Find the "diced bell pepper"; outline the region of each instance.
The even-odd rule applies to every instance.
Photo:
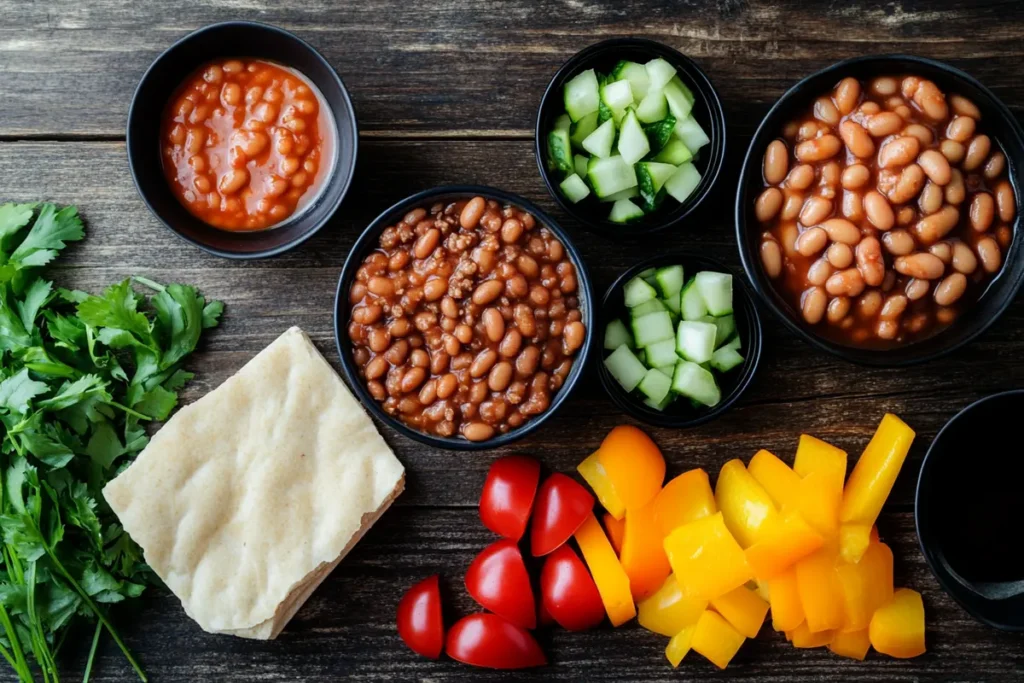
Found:
[[[750,474],[739,459],[728,461],[722,468],[715,489],[715,501],[724,518],[726,525],[742,548],[747,548],[757,540],[761,529],[777,515],[772,499],[764,489]]]
[[[652,595],[638,604],[638,622],[645,629],[663,635],[672,637],[688,626],[692,626],[707,607],[709,601],[699,599],[684,597],[674,575],[669,575],[660,588]]]
[[[655,512],[658,524],[664,537],[679,526],[713,514],[717,511],[714,495],[706,472],[702,469],[693,469],[678,476],[669,481],[655,499]]]
[[[684,595],[693,598],[709,600],[724,594],[744,584],[753,578],[753,574],[747,562],[743,551],[726,526],[721,512],[676,528],[664,541],[664,547],[671,567]]]
[[[635,607],[630,590],[629,579],[597,519],[591,514],[583,524],[575,533],[577,543],[595,582],[609,618],[613,626],[618,626],[632,619],[636,614]]]

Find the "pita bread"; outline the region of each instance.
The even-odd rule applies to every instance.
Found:
[[[142,547],[147,562],[181,601],[186,612],[206,631],[259,639],[274,639],[309,596],[404,489],[404,469],[351,392],[300,329],[293,326],[223,384],[172,417],[130,467],[105,487],[104,496],[130,535]]]

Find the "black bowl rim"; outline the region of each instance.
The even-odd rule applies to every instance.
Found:
[[[756,300],[741,277],[720,261],[689,250],[674,250],[644,259],[621,273],[607,289],[602,298],[600,326],[606,324],[605,313],[609,310],[608,301],[629,279],[655,263],[674,257],[703,263],[717,271],[733,275],[734,292],[739,291],[751,313],[748,323],[751,330],[751,340],[744,340],[746,370],[733,389],[720,403],[709,410],[689,419],[651,410],[624,392],[610,375],[603,363],[603,351],[595,357],[602,386],[613,402],[626,413],[645,423],[660,427],[685,429],[698,426],[716,419],[729,410],[752,383],[760,363],[763,350],[763,326]]]
[[[251,260],[275,256],[295,248],[315,235],[329,222],[346,197],[354,178],[358,156],[359,137],[356,112],[347,89],[341,77],[327,59],[309,43],[287,30],[262,22],[237,20],[209,24],[184,35],[162,51],[146,70],[136,86],[131,99],[126,122],[126,149],[130,173],[138,194],[152,215],[179,238],[209,253],[224,258],[239,260]],[[339,121],[339,113],[331,109],[336,126],[350,125],[352,135],[352,159],[345,175],[337,175],[344,171],[340,152],[336,155],[328,182],[340,181],[342,189],[334,206],[329,209],[322,220],[306,232],[279,246],[255,252],[240,252],[215,248],[180,232],[156,210],[143,190],[136,173],[134,152],[136,148],[131,131],[138,95],[156,67],[174,51],[204,33],[233,27],[265,30],[275,33],[293,42],[319,60],[336,82],[342,97],[351,115]]]
[[[460,451],[481,451],[495,449],[522,439],[536,430],[559,409],[572,393],[585,371],[595,338],[596,302],[592,282],[584,261],[567,232],[546,213],[530,201],[515,194],[489,186],[461,184],[436,187],[415,193],[397,202],[382,212],[364,229],[351,248],[339,277],[334,304],[334,336],[342,368],[346,381],[369,412],[408,438],[437,448]],[[531,213],[561,241],[577,271],[578,290],[585,297],[584,322],[588,330],[584,343],[574,361],[572,369],[564,384],[555,394],[547,410],[526,422],[522,426],[482,442],[474,442],[463,438],[435,436],[412,428],[385,412],[360,380],[350,353],[343,340],[347,324],[341,322],[340,315],[343,305],[347,307],[347,286],[368,248],[394,218],[433,199],[448,195],[478,195],[512,204]]]
[[[670,46],[660,42],[644,38],[610,38],[591,45],[581,50],[565,61],[553,76],[545,90],[538,107],[535,128],[535,156],[541,177],[548,191],[562,210],[578,221],[589,231],[614,239],[632,240],[679,225],[695,211],[713,191],[725,162],[727,138],[726,118],[719,94],[706,72],[696,61]],[[596,221],[584,215],[562,197],[544,164],[544,152],[541,141],[546,139],[542,127],[544,115],[556,83],[566,74],[577,69],[593,55],[611,48],[625,46],[651,50],[656,54],[663,56],[668,55],[691,70],[690,76],[697,75],[711,96],[707,104],[711,118],[716,120],[721,132],[712,139],[710,145],[715,151],[705,175],[709,179],[703,190],[683,207],[677,216],[674,211],[664,220],[657,222],[640,221],[628,226],[628,230],[607,221]]]
[[[1024,396],[1024,389],[1015,389],[989,395],[975,401],[962,409],[946,422],[931,442],[921,464],[915,489],[914,506],[915,529],[922,554],[929,568],[938,581],[941,588],[974,618],[991,627],[1002,631],[1013,632],[1024,632],[1024,621],[1016,625],[994,621],[978,611],[973,603],[962,598],[965,589],[954,580],[939,566],[934,562],[921,532],[921,522],[920,507],[925,476],[933,451],[937,451],[937,446],[948,429],[968,413],[990,401],[998,400],[1011,396]]]
[[[755,131],[743,161],[737,183],[737,193],[734,211],[735,232],[741,263],[753,289],[761,301],[788,329],[813,346],[855,364],[870,367],[900,368],[925,363],[948,355],[975,340],[992,326],[1013,302],[1024,280],[1020,278],[1010,285],[1011,289],[1002,305],[986,319],[980,319],[973,331],[949,346],[927,353],[893,359],[884,349],[870,354],[863,349],[836,344],[808,330],[783,310],[758,280],[756,266],[747,256],[745,244],[749,237],[743,221],[744,207],[744,191],[753,160],[759,157],[754,145],[775,113],[810,80],[867,62],[890,62],[899,61],[919,63],[945,72],[955,79],[961,80],[982,92],[990,99],[993,107],[1006,121],[1010,130],[1024,148],[1024,130],[1017,119],[1004,103],[988,88],[968,73],[938,60],[906,54],[888,54],[859,56],[842,60],[802,78],[785,91],[768,111]]]

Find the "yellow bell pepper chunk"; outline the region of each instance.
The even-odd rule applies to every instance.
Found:
[[[748,638],[755,638],[760,630],[769,609],[769,603],[764,600],[755,592],[745,586],[740,587],[724,595],[710,601],[713,608],[731,624],[739,633]]]
[[[666,536],[679,526],[713,514],[717,511],[714,495],[706,472],[702,469],[692,469],[672,479],[655,498],[655,512],[662,535]]]
[[[665,473],[665,462],[661,452],[647,434],[634,426],[622,425],[611,430],[602,443],[597,453],[599,461],[612,485],[616,496],[627,510],[642,508],[652,501],[662,489]]]
[[[868,628],[856,631],[842,632],[836,632],[832,640],[828,645],[829,650],[838,655],[862,661],[864,660],[870,647]]]
[[[642,508],[627,510],[625,517],[625,529],[620,556],[620,562],[630,580],[631,592],[635,600],[642,600],[660,588],[671,571],[663,546],[663,536],[655,518],[655,500]]]
[[[787,640],[789,640],[794,647],[801,648],[814,648],[826,646],[830,643],[834,636],[834,631],[828,630],[814,632],[810,631],[806,622],[803,622],[794,629],[786,633]]]
[[[875,610],[891,600],[893,592],[892,584],[893,562],[892,551],[885,545],[877,542],[871,544],[858,563],[854,564],[843,562],[835,568],[842,589],[844,620],[841,630],[845,632],[858,631],[866,629]]]
[[[623,518],[625,511],[625,506],[616,494],[613,486],[599,458],[599,452],[595,451],[577,466],[577,470],[594,492],[601,504],[610,515],[619,521]]]
[[[802,434],[799,440],[793,468],[796,474],[802,477],[806,477],[813,472],[823,472],[831,482],[838,482],[840,489],[845,481],[847,465],[847,453],[840,449],[810,435]]]
[[[871,644],[877,651],[897,658],[911,658],[925,653],[925,618],[923,602],[920,594],[912,589],[902,588],[895,591],[891,601],[877,610],[872,617],[869,628],[869,636]]]
[[[719,668],[724,670],[746,639],[720,615],[710,610],[706,610],[701,616],[695,626],[690,645],[692,649],[705,657]]]
[[[796,562],[819,549],[824,543],[823,537],[809,525],[796,510],[788,510],[784,513],[776,516],[763,528],[758,541],[745,550],[746,558],[757,578],[768,579],[786,570]]]
[[[694,623],[674,635],[669,642],[666,648],[666,656],[673,668],[677,668],[685,656],[691,649],[692,638],[696,628]]]
[[[872,525],[857,523],[847,523],[839,525],[839,536],[840,554],[844,561],[855,564],[860,560],[871,541]]]
[[[795,570],[791,569],[776,576],[769,581],[770,604],[773,623],[773,628],[777,631],[792,631],[805,621],[805,617],[797,585]]]
[[[769,582],[765,579],[759,579],[755,577],[754,581],[755,585],[754,590],[763,600],[768,601],[770,600]]]
[[[760,450],[753,457],[747,466],[748,471],[770,496],[777,508],[793,504],[801,478],[787,465],[783,461],[767,450]]]
[[[685,597],[709,600],[724,594],[744,584],[753,578],[753,574],[747,562],[743,551],[726,526],[721,512],[676,528],[664,541],[664,546],[670,565]]]
[[[591,514],[574,535],[598,589],[607,614],[613,626],[618,626],[632,619],[636,614],[635,607],[630,590],[629,580],[597,519]]]
[[[832,476],[822,471],[813,471],[801,480],[795,499],[794,509],[798,510],[805,521],[827,539],[836,539],[838,532],[838,511],[841,503],[842,491],[841,482],[836,482]]]
[[[892,600],[894,587],[893,569],[894,559],[891,549],[884,543],[873,541],[858,564],[863,566],[866,579],[867,592],[870,602],[868,606],[868,614],[873,614],[877,609]]]
[[[606,512],[602,518],[603,523],[606,534],[611,544],[617,555],[621,554],[622,546],[625,533],[625,519],[615,519],[611,514]]]
[[[915,437],[915,432],[895,415],[885,414],[875,433],[855,466],[844,491],[839,518],[842,525],[855,524],[869,527],[874,524],[894,484]],[[843,554],[852,562],[859,561],[858,549],[862,555],[866,546],[852,546]]]
[[[836,569],[837,551],[831,547],[826,546],[800,561],[795,566],[797,585],[805,617],[805,623],[808,630],[813,633],[840,628],[843,624],[843,598],[842,589]]]
[[[764,489],[750,474],[739,459],[728,461],[722,468],[715,489],[715,501],[724,518],[726,526],[743,548],[747,548],[757,540],[760,530],[777,515],[772,499]]]
[[[655,593],[638,604],[638,622],[644,629],[663,635],[671,637],[679,633],[685,628],[694,624],[707,607],[709,601],[685,597],[684,596],[674,575],[669,575],[662,585]]]

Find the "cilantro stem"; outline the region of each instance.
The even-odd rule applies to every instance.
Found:
[[[144,276],[139,275],[135,275],[130,278],[135,282],[136,282],[156,291],[161,292],[165,290],[165,286],[150,279]]]
[[[28,663],[24,655],[18,635],[4,606],[0,603],[0,620],[3,626],[11,646],[12,653],[10,654],[4,649],[4,656],[18,674],[21,681],[34,681],[30,672]]]
[[[153,421],[151,417],[136,411],[124,405],[114,401],[106,401],[105,404],[120,409],[126,413],[142,420]]]
[[[101,633],[102,633],[103,624],[99,621],[97,621],[96,628],[92,642],[86,666],[83,676],[83,683],[88,683],[90,678]]]

